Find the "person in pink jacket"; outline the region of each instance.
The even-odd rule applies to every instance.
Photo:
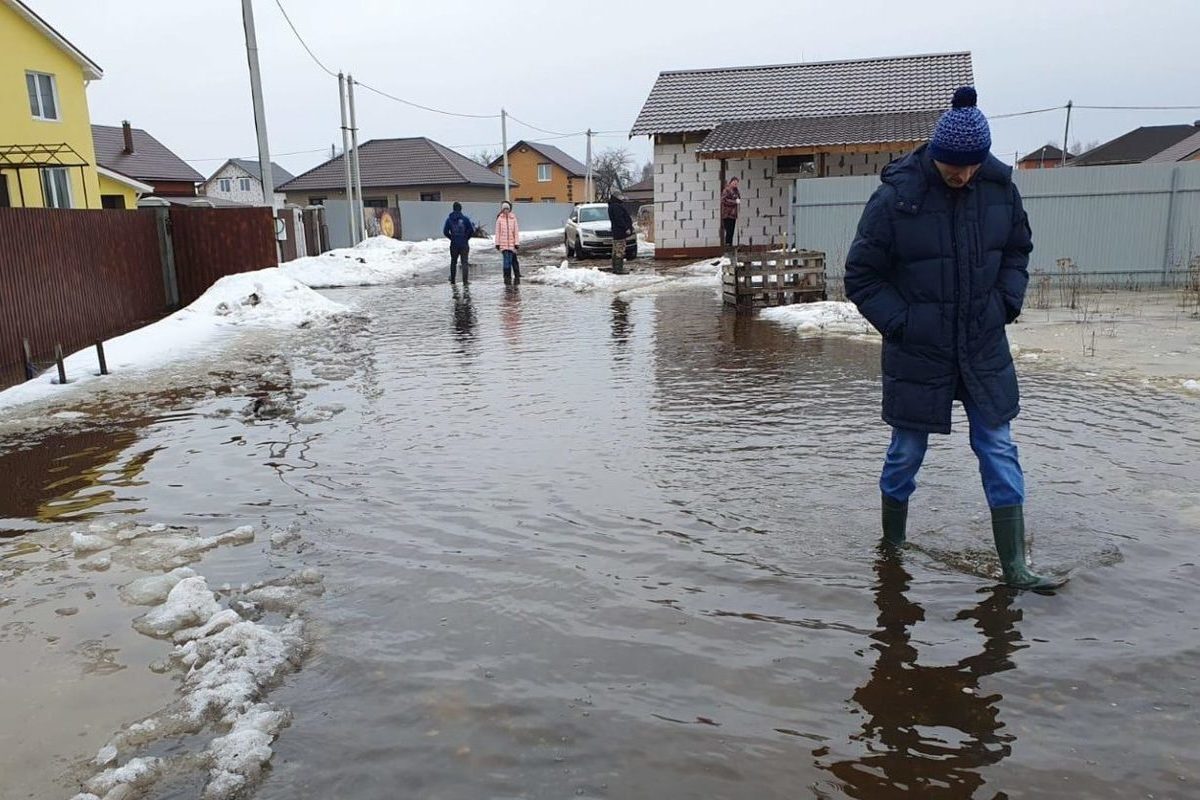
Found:
[[[499,214],[496,220],[494,237],[496,249],[502,252],[504,280],[506,284],[512,283],[514,279],[519,282],[521,277],[516,253],[519,248],[519,229],[518,222],[511,205],[508,201],[504,201],[501,205]]]

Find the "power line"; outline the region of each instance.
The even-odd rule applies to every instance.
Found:
[[[519,124],[540,132],[558,137],[566,137],[586,134],[586,130],[577,133],[565,134],[560,132],[548,130],[526,122],[517,118],[509,112],[508,118]]]
[[[355,84],[376,94],[400,103],[427,111],[444,115],[464,118],[485,119],[498,119],[500,114],[472,114],[448,111],[427,106],[395,96],[355,79]]]
[[[329,149],[326,147],[321,147],[307,150],[287,152],[285,153],[277,153],[274,155],[279,157],[286,156],[315,153],[316,152],[325,152]],[[221,156],[223,157],[200,158],[182,158],[187,162],[204,162],[223,161],[230,160],[230,156]],[[244,160],[257,160],[257,156],[243,159]]]
[[[1200,110],[1200,106],[1187,106],[1183,105],[1167,106],[1096,106],[1075,104],[1074,108],[1078,109],[1101,110]]]
[[[276,4],[293,33],[302,46],[315,63],[324,71],[332,77],[336,77],[336,74],[322,63],[318,57],[316,56],[295,27],[283,6],[280,0],[276,0]]]
[[[1064,110],[1067,105],[1062,105],[1040,109],[987,116],[989,120],[1001,119],[1025,116],[1039,114],[1054,111]]]

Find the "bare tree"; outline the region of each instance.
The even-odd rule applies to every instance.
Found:
[[[1102,143],[1098,140],[1091,140],[1085,143],[1079,140],[1076,140],[1072,142],[1070,150],[1071,155],[1077,156],[1096,148]]]
[[[654,173],[654,164],[652,160],[648,160],[642,167],[640,181],[651,180]]]
[[[472,160],[486,167],[490,166],[491,163],[503,156],[503,151],[499,148],[494,149],[486,148],[478,151],[470,157]]]
[[[615,188],[623,188],[633,183],[633,168],[634,160],[629,151],[623,148],[613,147],[601,151],[593,157],[593,179],[597,198],[607,198]]]

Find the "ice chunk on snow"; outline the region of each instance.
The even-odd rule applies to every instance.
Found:
[[[231,609],[225,609],[213,615],[204,625],[194,628],[188,628],[177,631],[173,634],[173,639],[177,644],[211,635],[241,621],[241,616],[235,611]]]
[[[114,546],[113,542],[106,538],[100,536],[83,534],[76,531],[71,533],[71,546],[76,556],[79,555],[97,552],[108,549]]]
[[[270,537],[271,546],[274,548],[281,548],[292,542],[301,538],[299,532],[290,527],[285,530],[273,532]]]
[[[86,782],[85,788],[94,793],[105,794],[122,784],[138,787],[149,785],[157,779],[162,769],[162,761],[158,758],[151,757],[132,759],[123,766],[108,769]]]
[[[80,566],[81,569],[91,571],[106,571],[112,566],[112,559],[109,554],[103,553],[92,557],[83,562]]]
[[[177,647],[176,652],[182,663],[191,667],[183,685],[184,718],[199,723],[212,713],[232,725],[239,710],[245,708],[260,695],[262,688],[282,675],[294,661],[298,661],[303,649],[303,622],[296,620],[277,630],[258,623],[242,621],[210,636],[190,641]]]
[[[1187,391],[1200,393],[1200,380],[1193,380],[1189,379],[1182,382],[1182,387]]]
[[[175,586],[185,578],[195,577],[196,573],[191,568],[181,567],[161,575],[149,576],[137,579],[119,590],[122,599],[131,604],[138,605],[155,605],[163,602]]]
[[[213,594],[209,589],[203,576],[185,578],[177,583],[170,591],[164,603],[154,608],[134,622],[134,626],[140,632],[151,636],[164,637],[184,628],[195,627],[206,622],[220,610]]]
[[[877,335],[873,327],[861,315],[853,304],[846,302],[827,301],[789,305],[763,309],[760,313],[761,318],[796,328],[802,334],[814,335],[829,334],[860,335]]]
[[[245,525],[223,534],[217,537],[218,544],[231,544],[235,545],[248,543],[253,541],[255,537],[255,530],[253,526]]]
[[[596,268],[571,268],[565,260],[560,266],[545,266],[534,272],[527,278],[531,282],[572,289],[577,292],[584,292],[598,290],[620,291],[644,287],[666,282],[670,279],[663,276],[645,273],[638,273],[619,275],[603,272]]]
[[[271,745],[279,732],[289,721],[288,714],[261,703],[252,706],[239,716],[228,734],[213,740],[208,751],[211,759],[210,780],[203,794],[204,800],[225,800],[259,779],[263,767],[273,756]]]
[[[112,763],[116,760],[118,753],[117,749],[113,744],[108,744],[101,748],[94,759],[94,763],[99,766],[106,766]]]
[[[293,611],[305,600],[305,594],[300,589],[289,586],[266,586],[247,593],[246,598],[267,611],[271,611],[288,613]]]

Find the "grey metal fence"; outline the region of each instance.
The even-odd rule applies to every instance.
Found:
[[[1059,258],[1071,258],[1085,281],[1169,286],[1181,279],[1193,257],[1200,254],[1200,164],[1185,163],[1018,171],[1014,175],[1029,214],[1035,245],[1030,267],[1052,274]],[[830,277],[840,276],[864,205],[879,183],[878,177],[799,179],[794,188],[791,240],[799,247],[826,252]]]
[[[419,241],[432,238],[441,238],[444,223],[452,208],[452,202],[428,201],[401,201],[397,204],[400,220],[400,240]],[[514,202],[514,210],[522,231],[558,229],[562,228],[573,207],[571,203]],[[349,247],[350,239],[348,228],[348,202],[330,199],[324,203],[331,248]],[[499,210],[499,202],[463,202],[463,212],[475,223],[491,233]]]

